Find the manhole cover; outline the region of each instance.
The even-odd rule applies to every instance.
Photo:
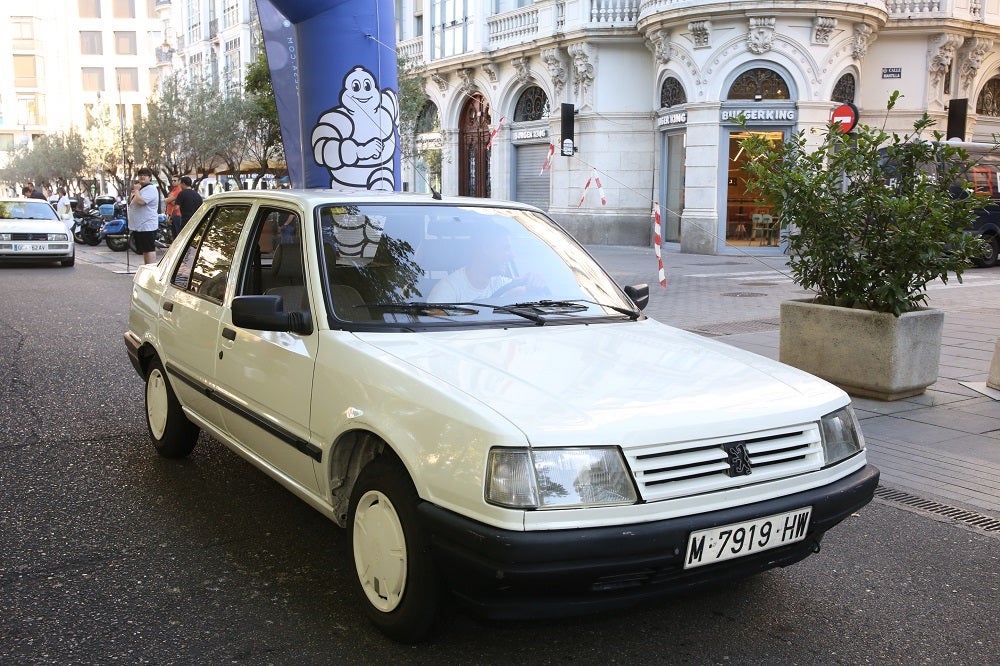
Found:
[[[746,297],[762,297],[767,295],[767,294],[756,292],[729,292],[727,293],[723,293],[720,295],[727,297],[737,297],[741,298]]]

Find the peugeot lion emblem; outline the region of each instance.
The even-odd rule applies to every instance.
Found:
[[[729,466],[727,472],[728,476],[732,477],[749,475],[752,473],[750,457],[745,442],[726,443],[723,447],[727,454],[727,459]]]

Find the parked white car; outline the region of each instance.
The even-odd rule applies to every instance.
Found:
[[[649,299],[646,285],[620,288],[577,242],[539,210],[517,203],[387,193],[275,190],[229,192],[210,197],[157,265],[141,266],[135,275],[126,345],[131,362],[146,383],[146,414],[154,447],[167,458],[190,454],[200,429],[210,433],[348,531],[360,594],[373,622],[393,639],[417,641],[431,630],[448,593],[487,618],[562,615],[614,607],[795,562],[816,551],[825,532],[872,499],[879,472],[866,462],[863,438],[846,393],[821,380],[771,360],[652,321],[640,312]]]
[[[0,263],[11,262],[34,262],[57,261],[63,266],[73,266],[75,262],[75,245],[65,223],[56,213],[54,208],[48,203],[39,199],[9,198],[0,200]]]

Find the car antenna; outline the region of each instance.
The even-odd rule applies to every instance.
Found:
[[[431,186],[430,187],[431,192],[432,196],[432,199],[437,200],[441,200],[442,196],[440,192]]]

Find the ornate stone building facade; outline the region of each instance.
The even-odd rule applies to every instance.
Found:
[[[990,140],[1000,129],[1000,5],[994,0],[843,0],[836,2],[710,2],[685,0],[397,0],[398,49],[424,74],[429,102],[420,117],[416,156],[404,165],[404,176],[410,189],[515,199],[541,205],[585,243],[650,244],[653,204],[660,204],[666,241],[680,241],[683,251],[710,254],[779,252],[778,222],[746,191],[739,140],[743,131],[763,132],[778,143],[796,131],[822,130],[840,103],[854,103],[862,121],[905,132],[924,111],[938,121],[937,128],[970,140]],[[567,103],[574,109],[574,152],[563,156],[561,109]],[[886,102],[895,89],[904,96],[887,117]],[[746,130],[737,123],[741,113],[749,122]]]

